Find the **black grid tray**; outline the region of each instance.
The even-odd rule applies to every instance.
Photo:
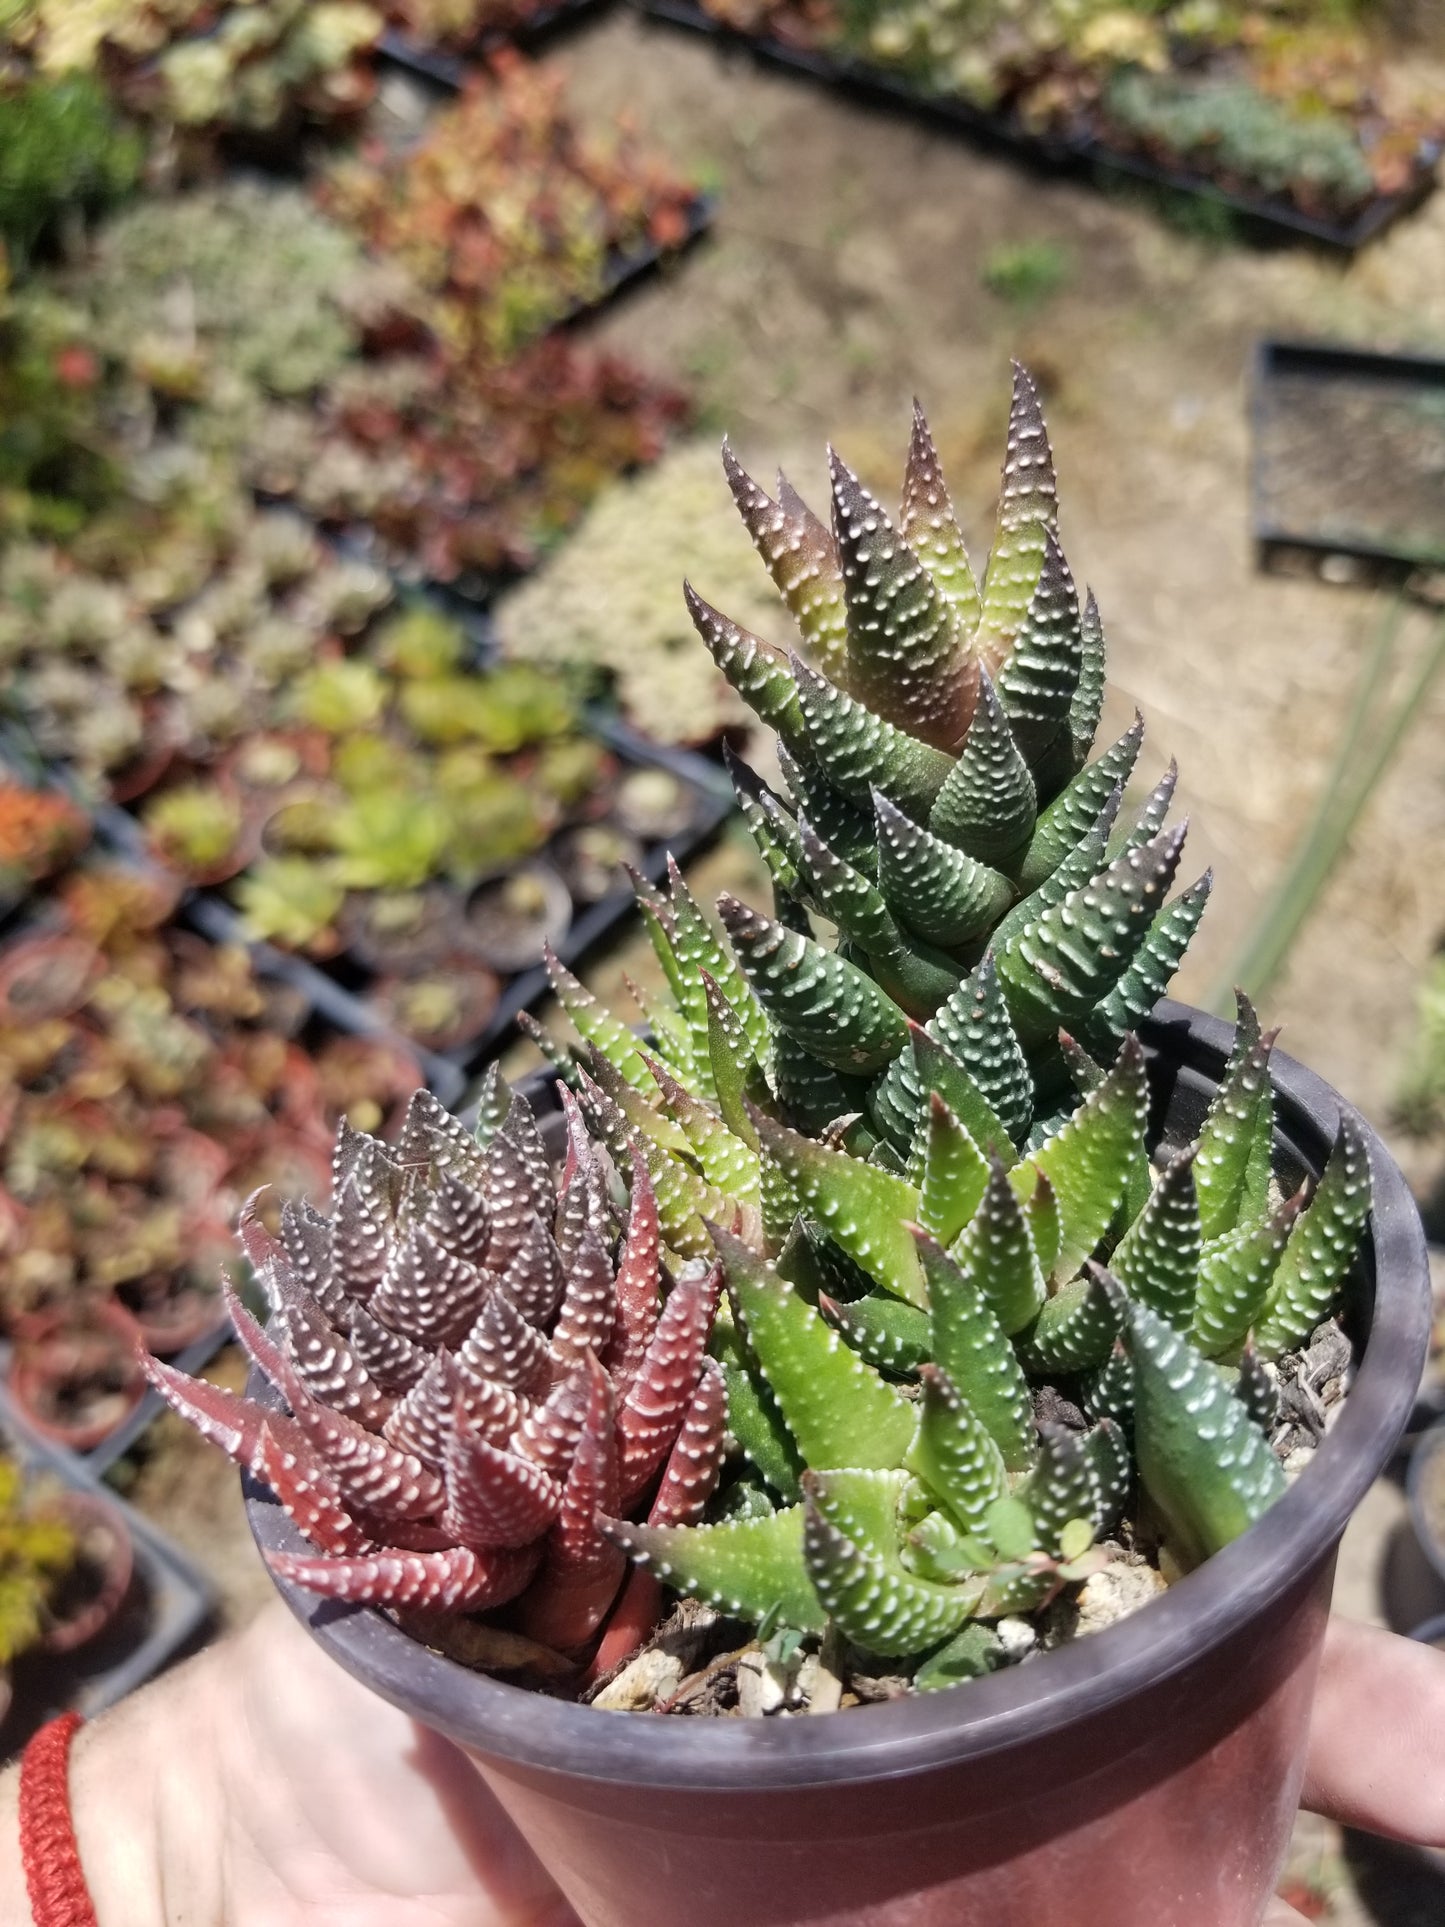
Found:
[[[74,1709],[91,1718],[110,1707],[199,1643],[210,1624],[214,1607],[213,1589],[200,1572],[161,1532],[99,1481],[94,1469],[34,1433],[0,1389],[0,1434],[28,1471],[51,1475],[76,1492],[104,1501],[122,1516],[134,1544],[135,1574],[129,1599],[112,1626],[93,1642],[48,1664],[20,1660],[15,1672],[15,1698],[0,1728],[0,1760],[16,1752],[40,1725],[60,1711]]]
[[[1389,354],[1322,342],[1269,339],[1257,345],[1251,393],[1252,460],[1251,469],[1252,531],[1263,566],[1278,570],[1327,567],[1331,558],[1349,557],[1365,567],[1347,574],[1408,581],[1419,572],[1445,571],[1445,359],[1413,354]],[[1421,488],[1438,490],[1438,519],[1431,520],[1426,541],[1407,541],[1369,524],[1369,513],[1354,514],[1348,499],[1347,446],[1359,446],[1358,432],[1328,440],[1331,406],[1348,397],[1367,412],[1362,428],[1368,437],[1368,410],[1373,399],[1391,412],[1413,402],[1425,403],[1438,418],[1438,455],[1423,475]],[[1320,437],[1322,485],[1310,507],[1286,499],[1289,481],[1280,453],[1271,447],[1272,432],[1286,415],[1297,412]]]
[[[378,41],[376,50],[382,59],[441,88],[456,91],[464,84],[471,66],[499,47],[513,45],[530,52],[576,24],[601,14],[612,0],[555,0],[542,6],[512,29],[484,34],[463,54],[451,53],[425,43],[397,29],[388,29]]]
[[[959,97],[925,92],[909,81],[845,54],[793,46],[772,36],[746,34],[714,19],[691,0],[634,0],[644,15],[748,49],[760,61],[837,86],[856,98],[948,128],[975,141],[1050,168],[1125,176],[1162,191],[1193,196],[1224,208],[1262,235],[1311,241],[1350,252],[1359,249],[1429,195],[1441,149],[1439,143],[1421,143],[1416,178],[1398,194],[1376,196],[1355,215],[1334,219],[1306,214],[1285,197],[1234,191],[1184,166],[1169,166],[1110,142],[1084,128],[1035,132],[1014,116],[978,109]]]

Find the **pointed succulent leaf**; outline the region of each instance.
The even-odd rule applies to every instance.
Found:
[[[929,1017],[956,987],[962,974],[961,967],[916,938],[906,939],[876,884],[835,855],[817,835],[804,816],[799,818],[799,834],[815,905],[868,960],[871,973],[885,993],[910,1015]]]
[[[1120,826],[1111,841],[1110,856],[1116,855],[1121,849],[1140,846],[1156,835],[1165,823],[1177,784],[1178,776],[1177,760],[1171,759],[1168,767],[1130,820]]]
[[[978,699],[966,739],[950,774],[935,794],[927,820],[932,834],[998,869],[1011,869],[1030,839],[1036,822],[1037,800],[1033,778],[1016,742],[988,672],[981,670]],[[893,794],[886,782],[877,787]]]
[[[1009,1132],[972,1076],[951,1049],[926,1028],[915,1025],[910,1026],[910,1042],[918,1082],[924,1102],[931,1093],[942,1098],[985,1154],[1000,1157],[1010,1167],[1017,1159]]]
[[[990,670],[995,672],[1007,662],[1017,632],[1035,592],[1042,565],[1047,534],[1056,530],[1057,494],[1051,450],[1036,389],[1027,372],[1015,362],[1013,393],[995,536],[985,576],[982,613],[976,641]]]
[[[1037,1446],[1032,1406],[1024,1376],[1014,1351],[975,1278],[957,1264],[919,1228],[914,1235],[928,1287],[933,1359],[948,1375],[998,1445],[1009,1472],[1027,1471],[1035,1461]]]
[[[1081,671],[1083,639],[1077,593],[1069,567],[1054,532],[1047,529],[1040,575],[1008,661],[998,678],[998,695],[1020,748],[1033,766],[1061,731],[1066,733],[1069,713]]]
[[[854,1351],[875,1367],[902,1375],[911,1374],[930,1355],[930,1323],[928,1313],[908,1303],[885,1294],[877,1293],[845,1303],[820,1293],[818,1308]]]
[[[912,431],[903,484],[900,531],[928,572],[938,590],[952,608],[959,635],[971,636],[981,615],[981,600],[926,420],[915,399]]]
[[[1117,789],[1120,793],[1132,772],[1144,735],[1143,719],[1137,713],[1133,725],[1105,753],[1079,771],[1063,791],[1040,813],[1018,872],[1020,888],[1035,891],[1094,827]]]
[[[346,1558],[311,1557],[275,1551],[267,1552],[267,1564],[277,1577],[324,1597],[348,1602],[441,1612],[476,1612],[505,1603],[524,1589],[536,1565],[536,1548],[479,1552],[457,1546],[441,1552],[396,1552],[380,1549],[366,1556]]]
[[[1209,1241],[1235,1230],[1241,1221],[1246,1175],[1261,1110],[1268,1110],[1272,1123],[1273,1101],[1269,1075],[1269,1059],[1277,1032],[1262,1033],[1254,1007],[1242,991],[1236,991],[1238,1018],[1234,1042],[1225,1070],[1211,1100],[1200,1134],[1195,1173],[1202,1236]]]
[[[602,1529],[614,1544],[676,1590],[758,1623],[771,1615],[775,1623],[805,1632],[823,1632],[827,1615],[816,1594],[803,1559],[803,1506],[795,1505],[781,1511],[704,1526],[660,1527],[604,1519]]]
[[[1005,1166],[996,1158],[991,1161],[987,1183],[981,1200],[951,1252],[955,1261],[979,1287],[1005,1333],[1012,1335],[1030,1324],[1039,1315],[1045,1299],[1045,1282],[1034,1245],[1028,1217],[1010,1184]]]
[[[1132,1428],[1134,1403],[1134,1361],[1121,1339],[1116,1341],[1107,1360],[1098,1370],[1086,1376],[1084,1383],[1085,1408],[1102,1423],[1107,1420],[1122,1428]]]
[[[272,1491],[287,1515],[311,1544],[328,1556],[343,1557],[364,1556],[376,1550],[374,1543],[346,1508],[338,1485],[284,1418],[279,1425],[286,1434],[285,1442],[277,1436],[277,1429],[270,1421],[262,1423],[249,1467]]]
[[[892,1173],[828,1148],[757,1113],[753,1114],[764,1152],[779,1166],[792,1189],[833,1241],[881,1288],[920,1306],[926,1303],[926,1294],[916,1252],[904,1224],[917,1216],[919,1201],[915,1188]]]
[[[1170,1545],[1182,1562],[1193,1565],[1230,1542],[1261,1516],[1286,1487],[1283,1469],[1264,1437],[1212,1366],[1184,1338],[1144,1306],[1134,1305],[1126,1339],[1134,1363],[1134,1422],[1137,1463],[1144,1488],[1166,1523]]]
[[[930,1096],[927,1120],[919,1135],[919,1158],[917,1219],[923,1228],[943,1246],[950,1246],[976,1212],[988,1186],[989,1162],[957,1115],[935,1091]]]
[[[748,768],[734,757],[730,762],[737,802],[755,846],[776,886],[799,898],[809,898],[810,892],[805,876],[802,852],[794,818],[764,785],[752,790],[739,780],[739,771]]]
[[[954,1686],[967,1680],[982,1677],[1006,1664],[1007,1658],[1002,1641],[992,1628],[973,1621],[965,1626],[958,1634],[926,1659],[914,1672],[912,1683],[915,1692],[931,1692]]]
[[[665,1105],[680,1125],[691,1157],[695,1160],[705,1180],[745,1207],[756,1208],[760,1205],[760,1162],[751,1145],[733,1133],[711,1106],[681,1087],[660,1062],[644,1051],[644,1059],[657,1082]]]
[[[847,688],[858,699],[911,736],[952,754],[968,729],[978,680],[978,663],[961,640],[952,607],[882,507],[832,449],[829,453],[835,543],[843,574],[847,621]]]
[[[1012,887],[1005,877],[917,824],[879,791],[874,791],[873,802],[877,827],[879,883],[890,910],[921,938],[948,948],[962,945],[992,929],[1012,899]]]
[[[598,1123],[606,1099],[620,1113],[628,1129],[636,1132],[670,1155],[687,1160],[694,1154],[690,1138],[663,1101],[660,1086],[657,1100],[651,1100],[626,1080],[616,1068],[595,1046],[588,1045],[578,1054],[581,1070],[579,1099],[594,1131],[606,1141],[620,1128],[611,1110],[606,1133]],[[656,1083],[651,1064],[658,1061],[639,1048],[639,1056]]]
[[[1273,1281],[1264,1317],[1255,1328],[1255,1342],[1263,1359],[1274,1359],[1283,1351],[1303,1343],[1328,1312],[1348,1272],[1371,1207],[1371,1177],[1368,1145],[1361,1126],[1351,1112],[1342,1110],[1338,1134],[1316,1192],[1294,1227]]]
[[[644,1065],[633,1034],[606,1011],[599,1001],[561,963],[548,945],[544,954],[547,969],[554,993],[578,1033],[607,1057],[629,1083],[649,1097],[657,1096],[655,1083]]]
[[[858,1077],[841,1075],[783,1028],[776,1026],[768,1070],[781,1114],[811,1135],[820,1135],[835,1119],[861,1111],[867,1097],[868,1085]]]
[[[1079,678],[1070,707],[1068,722],[1076,768],[1084,764],[1092,749],[1102,713],[1106,678],[1106,652],[1104,632],[1096,599],[1091,589],[1086,596],[1081,621],[1081,662]]]
[[[845,798],[864,810],[870,806],[872,790],[880,789],[907,812],[920,819],[926,816],[956,765],[953,757],[902,730],[841,690],[795,655],[791,664],[807,734],[810,761],[816,763],[829,784]]]
[[[1089,884],[1109,862],[1108,835],[1122,797],[1122,791],[1115,786],[1094,824],[1035,890],[1020,899],[997,924],[991,939],[995,953],[1001,952],[1019,934],[1037,923],[1047,910],[1064,901],[1070,893]]]
[[[683,594],[694,626],[724,678],[764,724],[794,746],[807,742],[796,687],[784,652],[729,619],[704,600],[685,581]]]
[[[975,1597],[963,1586],[943,1585],[914,1576],[902,1562],[898,1518],[904,1475],[849,1470],[807,1474],[804,1556],[810,1579],[825,1612],[851,1642],[866,1651],[888,1656],[916,1653],[954,1634],[970,1615]]]
[[[1025,1365],[1031,1370],[1047,1374],[1080,1372],[1103,1366],[1127,1316],[1127,1299],[1101,1268],[1091,1264],[1088,1275],[1065,1286],[1045,1303],[1034,1322],[1019,1337],[1018,1346]]]
[[[775,503],[742,468],[725,441],[722,460],[729,484],[746,528],[816,661],[832,676],[844,674],[846,625],[842,575],[832,535],[780,474],[778,480],[779,498]]]
[[[1133,1463],[1128,1440],[1120,1423],[1108,1416],[1102,1416],[1085,1436],[1084,1447],[1095,1477],[1098,1499],[1098,1510],[1091,1521],[1096,1539],[1112,1527],[1125,1509],[1133,1476]],[[1118,1356],[1128,1358],[1121,1343],[1118,1347]]]
[[[722,1369],[715,1361],[706,1360],[667,1460],[660,1485],[648,1513],[648,1523],[655,1526],[697,1524],[714,1491],[726,1455],[727,1437],[727,1395]]]
[[[1200,921],[1212,888],[1212,871],[1208,871],[1157,912],[1143,942],[1109,994],[1101,1002],[1090,1021],[1087,1040],[1101,1050],[1137,1026],[1166,992]]]
[[[678,867],[669,854],[670,905],[675,934],[674,945],[681,969],[695,989],[685,1012],[692,1036],[694,1059],[700,1074],[710,1070],[707,1045],[706,1002],[699,975],[705,969],[736,1013],[754,1052],[761,1059],[766,1052],[770,1038],[770,1025],[755,993],[729,947],[723,943],[692,897]],[[703,1096],[714,1097],[707,1074],[703,1076]]]
[[[473,1135],[478,1145],[485,1148],[506,1120],[514,1100],[514,1094],[502,1076],[499,1065],[492,1063],[484,1076],[477,1100]]]
[[[998,955],[998,970],[1013,1021],[1025,1045],[1052,1039],[1057,1029],[1087,1015],[1114,988],[1145,940],[1177,870],[1187,826],[1183,823],[1139,848],[1125,851],[1087,884],[1072,891],[1025,930],[1015,935]]]
[[[1261,1357],[1252,1342],[1246,1342],[1240,1358],[1234,1391],[1255,1424],[1268,1434],[1278,1418],[1280,1407],[1279,1382]]]
[[[864,972],[833,953],[724,894],[717,905],[742,968],[776,1027],[789,1033],[832,1070],[855,1075],[881,1070],[903,1047],[908,1036],[906,1015]]]
[[[1081,1097],[1086,1097],[1102,1083],[1106,1075],[1104,1068],[1068,1032],[1060,1031],[1058,1041],[1061,1054],[1075,1089]]]
[[[1111,1256],[1110,1267],[1129,1294],[1176,1328],[1187,1331],[1194,1316],[1201,1244],[1199,1213],[1193,1173],[1194,1154],[1191,1147],[1172,1159],[1161,1174],[1145,1206]]]
[[[1088,1448],[1087,1436],[1056,1424],[1041,1425],[1039,1464],[1016,1495],[1026,1504],[1033,1519],[1038,1544],[1052,1556],[1062,1555],[1061,1537],[1070,1522],[1082,1520],[1096,1530],[1103,1504],[1098,1474]]]
[[[1008,1178],[1020,1200],[1027,1203],[1039,1173],[1047,1176],[1057,1196],[1063,1240],[1051,1275],[1070,1278],[1103,1238],[1122,1196],[1134,1153],[1143,1143],[1148,1104],[1148,1088],[1143,1052],[1136,1038],[1127,1038],[1111,1071],[1057,1134],[1013,1168]]]
[[[1063,1228],[1057,1194],[1051,1181],[1041,1171],[1024,1205],[1034,1248],[1041,1273],[1048,1280],[1057,1265],[1063,1241]]]
[[[889,1468],[900,1465],[915,1428],[912,1406],[846,1347],[819,1315],[775,1271],[738,1240],[720,1231],[716,1239],[734,1312],[805,1462],[816,1469],[842,1466]]]
[[[665,1461],[697,1387],[721,1287],[721,1268],[694,1261],[672,1288],[637,1372],[617,1410],[616,1427],[622,1502],[627,1505],[647,1484]]]
[[[905,1464],[967,1532],[984,1529],[991,1505],[1007,1492],[1007,1475],[998,1445],[944,1370],[929,1362],[920,1367],[921,1392],[918,1427]]]
[[[1256,1223],[1243,1225],[1205,1244],[1200,1264],[1197,1295],[1190,1333],[1193,1344],[1210,1358],[1236,1351],[1262,1314],[1284,1249],[1303,1205],[1303,1193],[1282,1202]]]
[[[562,1489],[543,1468],[527,1458],[492,1443],[468,1426],[453,1426],[446,1457],[447,1508],[443,1516],[444,1528],[461,1543],[479,1551],[497,1547],[525,1547],[538,1539],[556,1518]]]
[[[795,815],[806,815],[826,844],[854,867],[871,874],[876,863],[875,830],[872,814],[851,802],[829,783],[821,770],[800,762],[789,753],[785,744],[777,744],[778,759]]]
[[[746,1458],[785,1501],[794,1502],[801,1496],[800,1477],[804,1465],[769,1385],[749,1353],[744,1340],[733,1321],[730,1305],[725,1301],[718,1314],[709,1346],[725,1377],[728,1428]]]

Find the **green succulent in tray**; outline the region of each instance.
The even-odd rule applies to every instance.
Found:
[[[1282,1492],[1287,1475],[1267,1436],[1276,1392],[1270,1361],[1303,1344],[1331,1310],[1370,1206],[1368,1153],[1347,1116],[1317,1189],[1285,1195],[1273,1170],[1272,1040],[1243,1001],[1234,1051],[1196,1144],[1151,1143],[1146,1056],[1134,1028],[1166,987],[1203,910],[1208,878],[1171,897],[1185,832],[1165,825],[1174,772],[1126,806],[1143,725],[1093,755],[1104,686],[1103,632],[1093,597],[1079,597],[1059,543],[1052,457],[1033,384],[1017,371],[995,542],[980,578],[968,559],[922,416],[918,414],[896,521],[834,456],[831,528],[782,481],[771,498],[724,452],[733,496],[804,637],[790,658],[688,593],[694,622],[728,679],[779,736],[783,794],[736,765],[739,797],[775,884],[772,916],[723,898],[719,933],[673,869],[666,890],[638,889],[668,990],[645,1001],[646,1042],[556,965],[553,984],[583,1043],[561,1059],[592,1129],[635,1184],[645,1172],[667,1244],[684,1257],[720,1256],[728,1293],[713,1336],[742,1465],[706,1526],[609,1525],[614,1541],[674,1586],[756,1619],[816,1632],[831,1621],[865,1652],[920,1660],[931,1684],[1001,1663],[998,1619],[1036,1610],[1103,1560],[1097,1547],[1139,1485],[1145,1518],[1183,1569],[1233,1539]]]

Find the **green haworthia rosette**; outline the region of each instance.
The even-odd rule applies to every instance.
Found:
[[[1295,1225],[1277,1269],[1262,1320],[1255,1327],[1254,1340],[1261,1356],[1270,1360],[1292,1346],[1301,1344],[1328,1312],[1356,1249],[1371,1207],[1371,1178],[1368,1147],[1360,1126],[1348,1111],[1342,1111],[1338,1134],[1316,1192]]]
[[[841,570],[832,535],[780,476],[778,501],[774,501],[740,466],[725,440],[722,453],[723,466],[736,503],[749,534],[818,663],[829,676],[846,673],[846,617]]]
[[[832,449],[829,453],[835,543],[843,574],[847,621],[847,688],[869,708],[915,737],[951,754],[963,740],[973,712],[979,672],[976,660],[960,641],[952,607],[881,506]]]
[[[954,1634],[970,1615],[979,1593],[919,1578],[903,1565],[898,1518],[905,1480],[902,1474],[839,1471],[808,1475],[803,1557],[815,1590],[829,1618],[862,1649],[886,1656],[915,1654]]]
[[[906,462],[899,524],[901,533],[930,574],[937,589],[951,607],[959,632],[971,636],[981,615],[980,595],[922,407],[914,400],[911,438]]]
[[[1135,1448],[1142,1484],[1165,1522],[1171,1546],[1182,1563],[1195,1564],[1234,1539],[1265,1512],[1286,1487],[1283,1469],[1264,1437],[1215,1369],[1184,1337],[1141,1305],[1130,1311],[1126,1341],[1132,1357]]]

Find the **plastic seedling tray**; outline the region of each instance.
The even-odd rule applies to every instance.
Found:
[[[1252,396],[1253,458],[1253,532],[1265,565],[1278,568],[1301,556],[1328,570],[1328,558],[1350,557],[1390,575],[1445,568],[1445,358],[1380,353],[1314,342],[1266,340],[1257,349]]]
[[[1303,239],[1354,252],[1429,195],[1442,145],[1423,141],[1411,185],[1395,195],[1378,195],[1353,215],[1335,219],[1310,215],[1294,206],[1286,197],[1231,189],[1183,165],[1171,166],[1110,142],[1083,127],[1036,133],[1013,115],[982,110],[957,97],[924,92],[906,79],[841,53],[792,45],[773,36],[747,34],[717,21],[691,0],[636,0],[645,15],[747,47],[759,60],[841,87],[856,98],[908,114],[1035,163],[1082,172],[1125,175],[1162,191],[1190,195],[1230,210],[1248,228],[1279,238]]]
[[[90,1718],[113,1705],[199,1643],[213,1616],[214,1594],[207,1580],[158,1530],[100,1482],[93,1470],[64,1450],[36,1436],[0,1390],[0,1434],[28,1471],[54,1476],[67,1487],[108,1504],[124,1519],[134,1546],[135,1574],[127,1600],[112,1625],[92,1642],[50,1662],[21,1660],[15,1670],[15,1697],[0,1729],[0,1759],[14,1753],[47,1718],[71,1707]]]
[[[459,90],[478,61],[497,48],[508,44],[531,50],[571,26],[601,13],[611,0],[552,0],[552,4],[543,4],[510,29],[481,34],[465,54],[447,52],[396,29],[386,30],[376,46],[382,59],[443,89]]]

